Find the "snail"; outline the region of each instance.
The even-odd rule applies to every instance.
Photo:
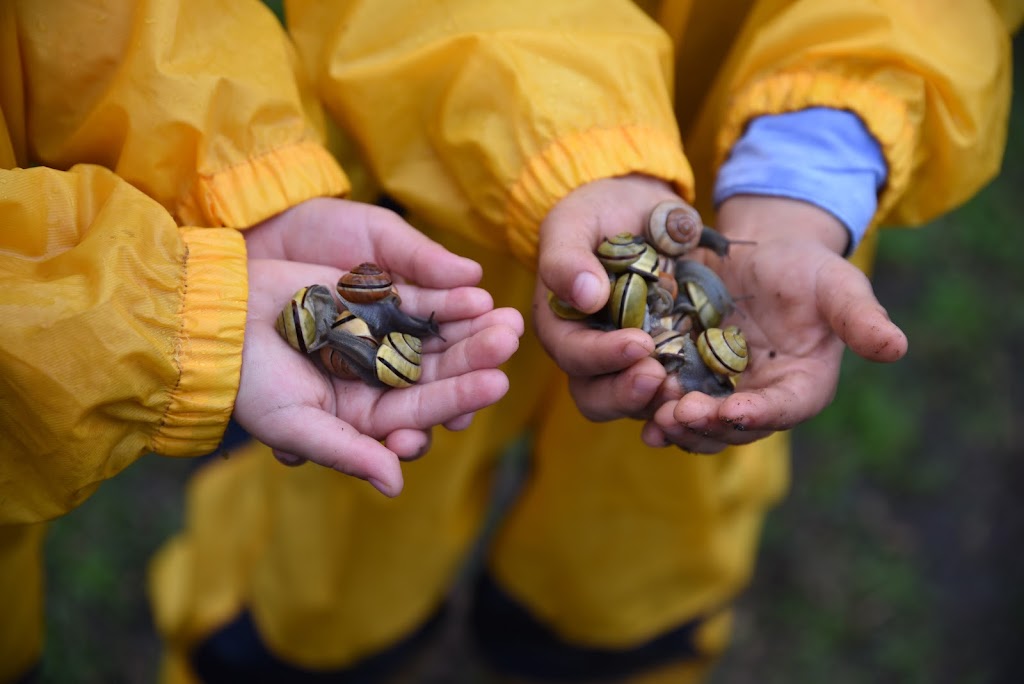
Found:
[[[386,335],[377,350],[375,361],[375,369],[378,380],[391,387],[408,387],[420,379],[422,370],[421,363],[422,344],[420,339],[412,335],[404,333],[392,332]]]
[[[706,365],[715,373],[726,376],[737,376],[746,369],[748,362],[748,351],[746,341],[741,331],[735,326],[729,326],[725,328],[710,328],[705,330],[698,336],[696,344],[699,355]]]
[[[698,347],[689,336],[683,334],[680,353],[670,361],[661,359],[667,370],[675,373],[680,385],[686,392],[697,391],[712,396],[725,396],[735,391],[732,379],[728,376],[717,373],[710,367],[702,356]]]
[[[623,272],[646,252],[648,246],[643,238],[627,232],[624,232],[604,239],[595,252],[597,257],[609,273],[616,274]]]
[[[374,338],[380,339],[390,332],[395,331],[410,334],[419,337],[440,336],[438,325],[433,315],[426,319],[407,314],[400,309],[400,299],[393,287],[392,276],[375,264],[364,263],[342,276],[338,281],[337,288],[338,295],[347,309],[361,319],[366,322]]]
[[[648,316],[647,304],[648,286],[643,277],[635,273],[626,272],[615,279],[608,303],[608,310],[611,322],[614,328],[643,328]]]
[[[337,286],[337,293],[347,302],[365,304],[379,301],[392,294],[394,287],[391,275],[374,263],[364,262],[342,276],[339,280]]]
[[[376,357],[379,346],[374,340],[336,328],[327,332],[327,345],[320,349],[320,358],[327,370],[334,375],[343,379],[359,379],[369,385],[378,387],[383,386],[376,373]]]
[[[726,257],[732,244],[754,244],[750,240],[730,240],[714,229],[705,225],[697,211],[689,205],[675,200],[667,200],[656,205],[650,214],[646,231],[648,239],[660,253],[676,257],[682,256],[699,246],[709,249],[721,257]]]
[[[675,276],[679,287],[679,295],[676,301],[676,310],[693,314],[703,329],[715,327],[734,310],[735,302],[722,281],[714,271],[698,262],[686,259],[677,260]]]
[[[338,329],[328,332],[328,344],[320,350],[320,358],[327,370],[339,378],[348,379],[360,379],[371,386],[380,387],[407,387],[418,381],[421,376],[422,343],[419,338],[405,333],[393,332],[386,334],[379,345],[372,340]]]
[[[325,332],[337,315],[337,306],[327,287],[315,284],[300,289],[284,307],[275,322],[275,327],[279,334],[294,348],[303,353],[309,353],[322,347],[326,343]]]
[[[367,323],[351,312],[346,309],[340,309],[334,321],[329,328],[333,330],[341,330],[357,336],[363,337],[372,340],[376,342]]]

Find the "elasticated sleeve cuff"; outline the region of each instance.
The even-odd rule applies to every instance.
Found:
[[[677,192],[688,201],[693,201],[694,191],[692,170],[684,155],[678,138],[658,129],[641,126],[628,126],[619,128],[588,130],[560,138],[526,163],[522,173],[510,191],[508,205],[509,243],[515,256],[525,263],[534,264],[537,253],[537,227],[556,203],[577,187],[595,180],[635,173],[660,178],[672,184]]]
[[[290,207],[315,197],[345,195],[350,189],[349,181],[336,161],[322,145],[314,141],[302,141],[249,159],[244,162],[198,178],[191,191],[182,201],[177,209],[177,218],[182,225],[243,228],[251,226]]]
[[[180,318],[182,322],[175,351],[175,360],[180,372],[179,381],[172,391],[169,404],[151,444],[154,452],[167,456],[192,456],[213,451],[220,441],[232,411],[239,381],[247,306],[248,287],[244,240],[236,230],[183,228],[182,235],[187,247],[186,273]]]

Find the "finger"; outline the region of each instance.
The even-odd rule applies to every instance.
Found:
[[[388,434],[384,441],[385,446],[395,453],[403,461],[410,461],[418,459],[427,453],[431,444],[431,430],[400,429]]]
[[[469,413],[458,417],[444,423],[444,427],[448,430],[454,432],[465,430],[470,426],[475,415],[475,413]]]
[[[423,341],[424,353],[431,353],[445,350],[457,342],[468,338],[488,328],[500,326],[512,330],[517,337],[521,337],[525,330],[525,323],[522,314],[516,309],[509,307],[502,307],[471,318],[443,323],[440,331],[443,338],[433,337]]]
[[[883,362],[895,362],[906,354],[909,343],[904,332],[890,320],[887,313],[875,296],[869,280],[859,271],[850,265],[843,269],[829,269],[822,274],[822,284],[819,288],[819,306],[834,331],[853,352],[870,361]]]
[[[393,497],[400,493],[403,486],[403,478],[396,454],[376,440],[361,433],[345,422],[319,409],[307,406],[290,405],[276,409],[264,418],[264,434],[272,436],[272,447],[280,452],[309,460],[338,471],[367,481],[386,496]]]
[[[493,368],[473,371],[458,376],[422,383],[398,390],[388,391],[383,394],[373,412],[374,434],[386,434],[401,428],[427,429],[466,414],[475,412],[498,401],[507,393],[509,386],[508,377],[501,371]]]
[[[595,422],[601,422],[626,417],[635,417],[641,414],[655,397],[665,379],[665,372],[663,366],[651,357],[640,361],[621,373],[594,377],[570,377],[569,384],[570,393],[581,413],[588,419]]]
[[[308,461],[301,457],[277,449],[273,449],[272,452],[275,458],[284,465],[290,467],[296,467],[304,464]]]
[[[299,205],[296,220],[288,223],[282,242],[284,259],[328,265],[347,270],[360,263],[368,261],[376,263],[393,274],[429,287],[440,288],[475,285],[482,277],[482,268],[476,262],[452,253],[411,226],[395,212],[382,207],[339,199],[318,198]]]
[[[505,326],[492,326],[454,344],[442,353],[424,355],[421,382],[429,382],[441,379],[457,377],[476,370],[495,368],[510,359],[519,347],[519,337],[513,329]]]
[[[691,426],[676,422],[672,404],[665,404],[656,412],[653,420],[644,429],[642,435],[646,443],[652,446],[671,444],[687,451],[698,453],[717,453],[727,447],[748,444],[766,437],[774,431],[767,430],[750,430],[736,426],[720,420],[709,420],[703,423],[695,422]]]
[[[429,289],[406,284],[402,284],[398,287],[401,298],[401,309],[412,314],[426,317],[432,314],[439,322],[458,321],[483,315],[494,308],[492,296],[484,289],[473,287],[458,287],[448,290]]]
[[[545,314],[537,311],[538,334],[545,349],[562,370],[571,376],[592,376],[618,372],[651,355],[654,349],[654,343],[651,336],[639,329],[632,328],[610,331],[593,330],[578,322],[556,320],[553,315],[542,322],[538,319]]]

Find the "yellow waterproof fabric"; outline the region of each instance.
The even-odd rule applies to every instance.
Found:
[[[751,116],[819,105],[855,110],[881,142],[890,170],[876,222],[920,222],[954,207],[998,172],[1010,89],[1008,26],[1021,13],[1005,2],[998,13],[989,2],[774,0],[642,2],[646,15],[627,2],[405,2],[394,0],[319,2],[301,0],[287,5],[290,30],[326,107],[366,166],[369,177],[457,250],[481,260],[497,302],[529,310],[538,221],[571,188],[596,178],[640,171],[669,180],[708,215],[714,170]],[[386,647],[421,623],[440,603],[485,513],[490,473],[506,439],[523,428],[533,429],[532,471],[522,494],[503,522],[488,556],[488,567],[503,587],[566,640],[585,646],[626,649],[696,616],[711,616],[713,625],[750,575],[763,514],[787,487],[786,435],[708,457],[642,447],[636,422],[590,424],[578,416],[562,379],[529,334],[509,366],[513,389],[499,405],[478,414],[472,428],[456,436],[438,430],[431,454],[405,467],[407,488],[397,500],[384,501],[362,484],[310,467],[287,471],[252,453],[213,467],[193,488],[188,527],[154,564],[154,607],[171,645],[166,680],[187,679],[186,649],[243,608],[250,609],[270,649],[293,664],[313,668],[341,668]],[[205,551],[204,544],[244,526],[246,557]],[[229,515],[221,492],[260,491],[248,515]],[[726,626],[703,643],[709,656],[724,647]],[[866,266],[874,239],[867,239],[857,258]]]
[[[199,456],[216,448],[232,410],[239,375],[248,290],[244,240],[235,228],[248,226],[312,196],[341,194],[348,185],[336,162],[319,143],[320,114],[299,74],[293,49],[275,17],[258,2],[133,2],[15,1],[0,3],[0,364],[0,539],[0,605],[25,615],[18,634],[0,633],[0,681],[40,654],[41,609],[39,547],[44,521],[66,513],[146,451],[169,456]]]

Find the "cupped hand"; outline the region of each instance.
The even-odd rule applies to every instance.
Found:
[[[743,330],[750,352],[750,363],[740,379],[736,393],[717,399],[694,391],[663,404],[643,430],[644,441],[654,447],[673,443],[693,452],[714,453],[730,445],[749,443],[774,432],[794,427],[820,413],[834,398],[845,346],[868,361],[895,362],[905,355],[908,345],[906,335],[892,322],[874,294],[868,278],[841,255],[848,243],[845,228],[830,214],[810,204],[789,199],[739,195],[724,202],[719,211],[717,228],[731,239],[753,240],[755,244],[733,246],[727,258],[707,258],[738,302],[739,311],[729,319]]]
[[[481,275],[478,264],[453,254],[413,229],[391,211],[342,200],[312,200],[248,231],[250,293],[240,383],[235,408],[235,419],[255,437],[270,446],[281,461],[292,465],[307,460],[365,479],[383,493],[393,497],[403,489],[399,459],[417,458],[428,448],[431,428],[438,424],[455,430],[466,427],[474,412],[498,401],[508,390],[508,379],[497,367],[513,355],[523,332],[523,317],[513,309],[494,309],[490,294],[473,286]],[[422,379],[411,388],[385,390],[328,376],[312,359],[291,348],[273,327],[280,310],[299,288],[319,282],[332,288],[343,270],[370,260],[390,270],[400,286],[403,310],[426,317],[433,313],[440,324],[441,337],[424,340]]]
[[[537,280],[533,304],[533,319],[539,339],[547,352],[568,376],[570,390],[579,410],[590,420],[603,421],[625,417],[650,418],[657,407],[666,375],[664,369],[651,355],[654,347],[651,336],[639,329],[600,331],[554,316],[548,304],[549,291],[578,310],[593,314],[604,306],[610,294],[609,280],[605,270],[593,253],[602,239],[623,232],[642,234],[652,207],[664,200],[680,200],[668,184],[655,178],[635,175],[598,180],[577,188],[558,203],[547,215],[540,227]]]

